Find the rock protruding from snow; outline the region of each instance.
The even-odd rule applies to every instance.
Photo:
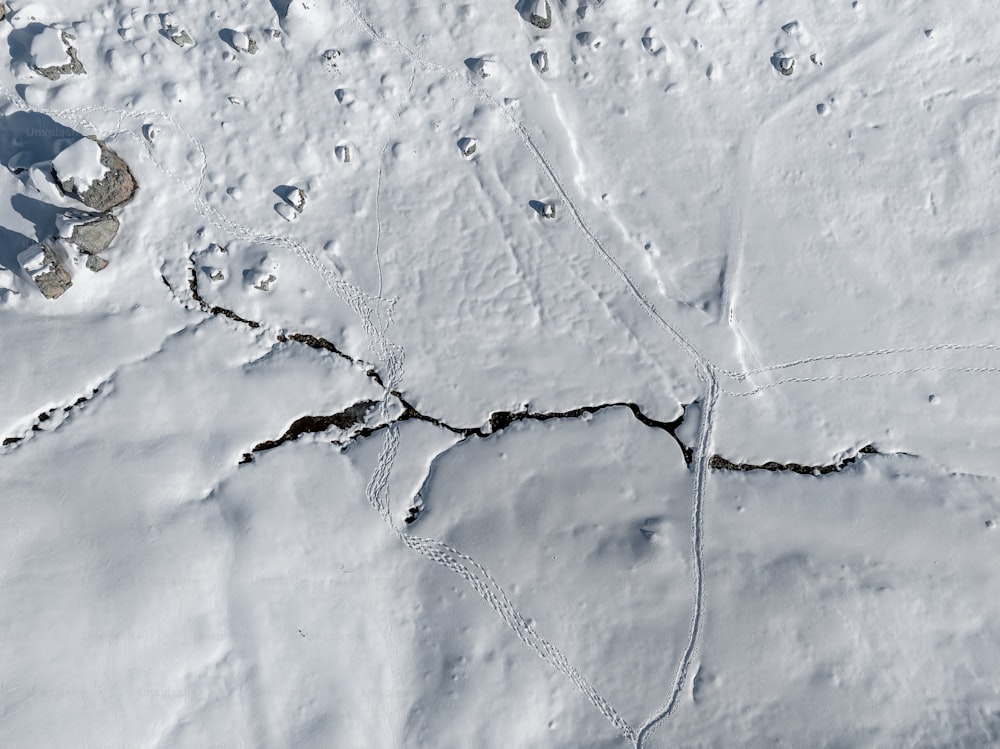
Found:
[[[61,31],[52,27],[46,27],[32,39],[30,50],[31,68],[38,74],[50,80],[57,80],[64,75],[79,75],[87,72],[78,57],[77,50],[72,44],[76,37],[65,31]]]
[[[64,192],[73,192],[84,193],[90,189],[92,185],[105,177],[107,169],[101,161],[102,153],[101,147],[96,141],[86,138],[81,138],[64,149],[52,160],[52,169],[58,176],[58,180]]]
[[[296,211],[301,213],[303,211],[307,197],[305,192],[302,188],[294,187],[287,195],[287,201]]]
[[[547,51],[543,50],[539,50],[532,55],[531,59],[533,65],[539,74],[543,74],[549,71],[549,57]]]
[[[336,73],[340,72],[339,65],[340,59],[342,55],[341,51],[337,49],[328,49],[322,53],[323,66],[327,73]]]
[[[71,211],[59,217],[57,224],[59,235],[85,255],[96,255],[105,251],[110,245],[119,231],[120,221],[112,214],[95,214],[76,211]]]
[[[67,196],[77,200],[93,210],[104,213],[131,200],[137,188],[137,184],[127,164],[105,143],[91,136],[86,138],[98,147],[99,155],[89,146],[81,145],[81,140],[67,148],[74,150],[71,156],[61,161],[64,152],[59,154],[53,162],[53,175],[62,192]],[[80,161],[84,157],[95,156],[97,162],[103,169],[103,176],[94,180],[96,166],[88,161]],[[78,167],[85,171],[81,174],[76,171]]]
[[[469,158],[474,155],[477,149],[477,140],[471,137],[461,137],[458,142],[458,146],[463,156]]]
[[[239,31],[233,31],[230,40],[230,44],[236,51],[253,55],[258,51],[258,45],[256,41],[252,36],[245,32]]]
[[[87,269],[93,272],[99,272],[108,266],[109,262],[108,260],[98,255],[88,255],[85,265]]]
[[[40,291],[47,299],[55,299],[61,296],[72,284],[72,279],[59,254],[51,242],[45,242],[34,245],[18,254],[18,260],[27,275],[33,280]]]
[[[784,76],[790,76],[794,73],[795,63],[795,59],[787,54],[783,51],[779,50],[772,55],[771,59],[771,63],[775,70]]]
[[[468,62],[470,69],[476,74],[483,79],[487,79],[492,77],[496,77],[499,71],[498,63],[494,60],[486,58],[474,58]]]
[[[188,46],[194,44],[193,39],[185,29],[178,29],[174,28],[167,31],[168,36],[173,43],[180,47]]]
[[[243,272],[244,282],[253,289],[260,291],[266,292],[270,291],[272,284],[278,279],[275,275],[266,271],[254,269],[248,269]]]
[[[601,48],[603,44],[603,40],[600,35],[593,32],[579,32],[576,36],[578,43],[593,50],[597,50]]]
[[[283,192],[278,194],[283,198],[283,202],[277,203],[274,207],[277,213],[285,219],[289,221],[293,221],[297,219],[305,207],[307,195],[305,191],[299,187],[292,187]]]
[[[540,29],[549,29],[552,24],[552,8],[547,0],[533,0],[529,14],[529,20],[531,24]]]

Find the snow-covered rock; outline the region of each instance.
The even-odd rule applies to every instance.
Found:
[[[552,8],[547,0],[534,0],[529,15],[529,20],[532,25],[540,29],[547,29],[551,27],[552,23]]]
[[[60,236],[79,250],[82,254],[95,255],[105,251],[114,239],[120,227],[120,221],[112,214],[95,214],[76,211],[70,211],[57,218],[57,229]]]
[[[475,138],[469,137],[462,137],[458,142],[458,146],[463,156],[469,158],[476,153],[478,143]]]
[[[52,166],[53,175],[64,194],[99,212],[106,212],[131,200],[137,188],[136,182],[127,164],[105,143],[91,136],[73,144],[55,157]]]
[[[255,39],[248,33],[240,31],[233,31],[230,40],[230,44],[236,51],[253,55],[258,51],[258,45]]]
[[[293,187],[286,197],[288,204],[297,211],[301,213],[304,208],[306,202],[307,196],[304,190],[299,187]]]
[[[538,73],[543,74],[549,71],[549,56],[547,51],[543,50],[539,50],[533,54],[531,58],[533,66],[534,66]]]
[[[80,75],[86,72],[84,67],[78,58],[77,51],[72,44],[76,37],[68,32],[47,26],[32,39],[30,47],[30,67],[40,75],[51,80],[56,80],[65,75]]]
[[[494,60],[486,58],[475,58],[470,63],[470,69],[476,74],[483,79],[487,79],[492,77],[496,77],[499,73],[499,64]]]
[[[52,162],[52,167],[58,178],[63,190],[68,193],[73,192],[86,193],[94,183],[104,178],[107,172],[107,168],[101,161],[102,153],[101,146],[94,140],[87,138],[81,138],[60,152]]]
[[[43,295],[49,299],[56,299],[72,286],[72,280],[55,243],[48,241],[33,246],[21,252],[18,256],[18,261],[26,273],[34,282]]]

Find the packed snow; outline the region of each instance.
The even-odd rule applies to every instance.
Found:
[[[183,0],[158,7],[142,0],[7,0],[0,22],[0,318],[4,369],[0,382],[0,549],[0,747],[553,747],[987,747],[1000,745],[1000,525],[996,211],[1000,52],[990,39],[1000,8],[943,2],[572,0],[443,3],[426,0]],[[82,209],[78,198],[100,182],[102,202]]]

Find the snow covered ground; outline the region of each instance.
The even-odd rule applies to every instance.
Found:
[[[0,66],[0,550],[0,747],[505,747],[991,747],[1000,745],[1000,478],[997,177],[1000,160],[1000,56],[993,38],[1000,11],[993,3],[674,0],[409,0],[6,0],[0,31],[6,62]],[[96,194],[123,177],[99,142],[123,159],[139,188],[129,200],[95,209]],[[114,226],[112,243],[98,250],[72,232],[94,218],[87,241]]]

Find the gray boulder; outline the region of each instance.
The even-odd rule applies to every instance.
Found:
[[[552,10],[548,0],[536,0],[529,13],[529,20],[531,24],[540,29],[549,29],[552,24]]]
[[[86,263],[86,268],[93,272],[99,272],[108,266],[108,260],[98,255],[88,255]]]
[[[44,296],[49,299],[55,299],[61,296],[72,284],[71,277],[53,243],[47,241],[33,246],[25,250],[18,255],[19,262],[26,273],[34,282]]]
[[[82,194],[76,187],[73,175],[60,175],[53,168],[53,176],[64,195],[75,199],[96,211],[103,213],[131,201],[137,188],[137,184],[128,166],[107,144],[93,136],[86,137],[98,144],[101,150],[100,161],[107,171],[102,178],[92,182]]]
[[[120,221],[113,214],[93,214],[74,211],[64,215],[60,221],[60,233],[69,243],[73,245],[82,253],[86,255],[96,255],[106,250],[111,244],[120,228]]]

